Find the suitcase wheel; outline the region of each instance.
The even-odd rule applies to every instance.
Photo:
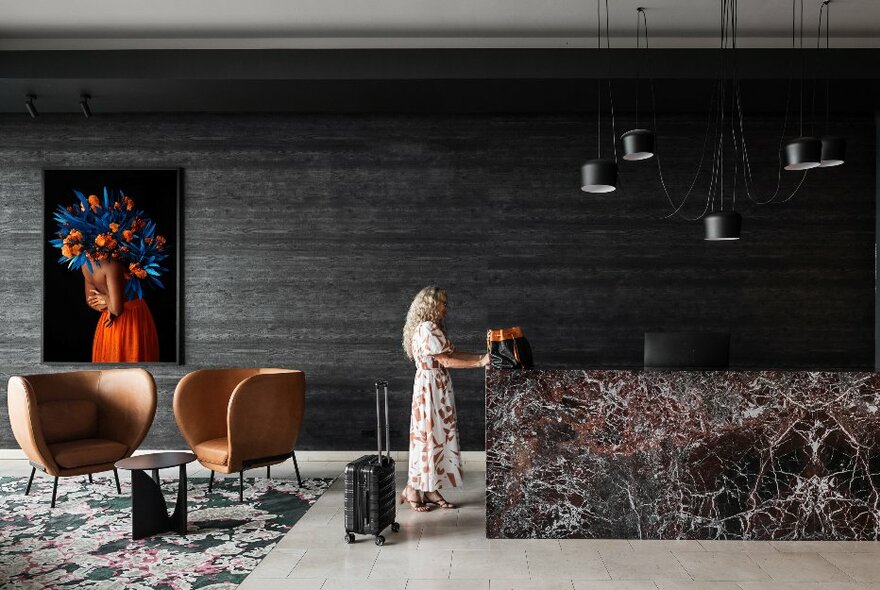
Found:
[[[385,541],[385,537],[381,535],[377,535],[375,539],[375,545],[380,546],[384,545]]]
[[[399,532],[400,528],[400,524],[397,522],[393,522],[391,525],[391,530],[396,533],[397,532]]]
[[[350,544],[354,542],[355,538],[354,534],[350,533],[346,533],[345,538],[344,536],[344,541],[346,544]]]

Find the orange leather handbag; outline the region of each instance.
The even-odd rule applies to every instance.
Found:
[[[502,329],[490,329],[487,333],[487,348],[490,355],[492,368],[507,369],[525,369],[532,368],[533,364],[531,347],[524,336],[521,328],[517,327]]]

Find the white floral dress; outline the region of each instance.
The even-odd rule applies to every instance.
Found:
[[[416,370],[414,382],[410,431],[409,464],[409,485],[419,491],[434,491],[446,485],[458,486],[462,481],[460,449],[453,390],[449,372],[431,355],[453,352],[455,348],[447,339],[441,328],[433,322],[422,322],[413,335],[411,343]]]

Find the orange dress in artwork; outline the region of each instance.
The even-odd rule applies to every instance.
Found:
[[[159,362],[159,347],[157,330],[150,310],[142,297],[125,302],[123,311],[108,328],[105,325],[110,313],[107,309],[102,312],[97,325],[93,342],[92,361],[96,363],[114,363]]]
[[[449,373],[432,355],[454,351],[454,346],[447,339],[441,327],[434,323],[426,321],[420,324],[412,337],[411,344],[416,370],[414,382],[410,431],[408,486],[421,491],[435,491],[447,484],[454,487],[462,482],[461,460],[454,394]]]

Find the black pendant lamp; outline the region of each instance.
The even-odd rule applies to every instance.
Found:
[[[838,166],[843,164],[845,160],[846,144],[846,140],[841,137],[830,137],[826,136],[821,139],[821,150],[820,167],[824,168]]]
[[[581,168],[581,190],[588,193],[600,194],[613,192],[617,189],[618,175],[618,168],[616,160],[616,144],[614,160],[601,157],[601,80],[597,80],[597,147],[598,157],[587,161]],[[602,48],[601,35],[601,0],[597,0],[597,37],[598,49]],[[610,40],[608,36],[608,0],[605,0],[606,44],[610,49]],[[611,81],[608,82],[612,123],[612,134],[614,134],[613,123],[614,119],[613,100],[611,93]]]
[[[648,129],[640,128],[635,128],[623,134],[621,138],[623,153],[623,159],[629,161],[639,161],[649,159],[654,156],[654,132]],[[644,22],[645,40],[645,49],[649,49],[647,21],[644,7],[638,7],[637,12],[637,21],[636,34],[637,50],[641,48],[641,37],[640,32],[642,20]],[[636,124],[638,127],[639,119],[640,61],[637,65],[636,88]]]
[[[582,177],[581,190],[590,193],[607,193],[615,191],[617,187],[618,175],[618,168],[613,160],[600,158],[587,161],[582,167],[581,172]]]
[[[805,136],[803,123],[804,115],[803,97],[804,89],[803,19],[803,0],[800,0],[800,42],[801,64],[799,99],[800,99],[800,132],[801,136],[785,142],[783,153],[784,169],[788,171],[801,171],[819,167],[821,160],[822,144],[818,138],[811,136]],[[795,1],[792,5],[792,48],[795,49]]]
[[[726,241],[739,240],[740,238],[742,219],[741,215],[735,211],[723,211],[707,214],[704,218],[705,241]]]
[[[846,144],[846,140],[841,137],[827,135],[830,110],[830,80],[826,78],[826,91],[825,104],[826,108],[825,119],[825,131],[826,135],[821,138],[821,150],[820,167],[824,168],[838,166],[842,165],[845,160]],[[824,11],[825,19],[825,48],[827,51],[830,47],[830,0],[824,0],[820,7],[819,20],[819,39],[821,39],[822,19]]]

